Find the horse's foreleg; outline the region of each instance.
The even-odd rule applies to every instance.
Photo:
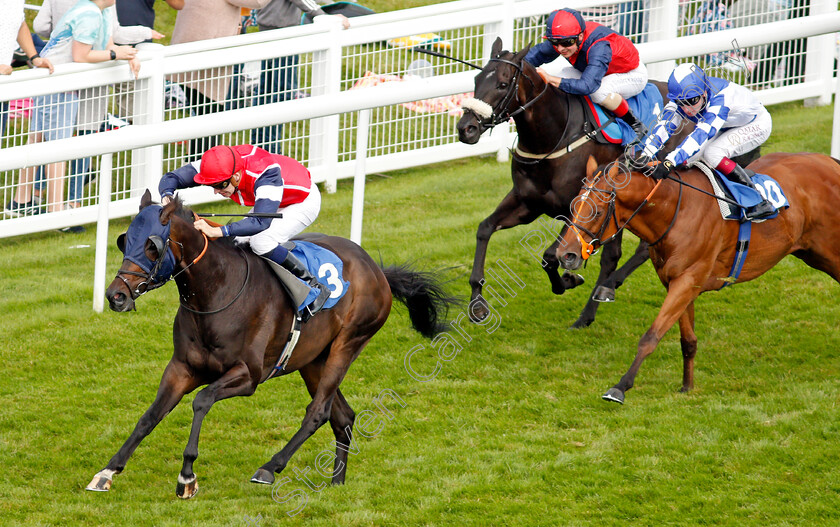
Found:
[[[266,463],[257,470],[251,480],[255,483],[270,484],[274,483],[274,473],[279,473],[285,468],[290,459],[303,443],[331,418],[338,388],[352,362],[369,340],[371,336],[358,336],[347,340],[341,339],[341,332],[331,346],[326,362],[320,368],[320,376],[313,383],[313,371],[307,372],[301,371],[310,393],[313,385],[317,384],[312,400],[306,409],[306,413],[300,428],[292,437],[287,444]],[[346,471],[346,454],[344,459]],[[336,464],[340,461],[336,457]]]
[[[176,494],[179,498],[190,499],[198,492],[197,478],[193,471],[193,464],[198,455],[198,444],[201,426],[204,418],[215,402],[231,397],[252,395],[256,389],[259,380],[253,378],[245,362],[239,362],[227,371],[219,378],[200,391],[196,396],[193,402],[193,408],[194,414],[189,439],[183,455],[183,464],[176,487]]]
[[[599,302],[611,302],[615,300],[615,292],[623,283],[630,274],[647,261],[650,257],[647,243],[643,241],[640,242],[634,254],[618,270],[614,270],[621,256],[620,245],[620,239],[617,239],[614,244],[619,250],[618,256],[608,255],[605,245],[601,260],[601,273],[593,291],[577,322],[571,327],[576,328],[586,327],[594,321]],[[604,279],[605,271],[613,270]]]
[[[680,318],[679,323],[681,338],[681,349],[683,356],[683,380],[680,392],[687,392],[693,389],[694,383],[694,359],[697,349],[697,337],[694,330],[694,302],[691,302]]]
[[[658,343],[667,331],[673,326],[699,294],[699,288],[695,287],[695,281],[688,276],[684,275],[669,283],[669,289],[664,302],[653,324],[640,340],[637,349],[637,353],[631,366],[618,383],[607,391],[601,398],[623,404],[625,392],[634,386],[634,381],[641,364],[655,349]]]
[[[140,443],[177,404],[185,394],[191,392],[198,384],[193,374],[185,364],[178,362],[169,362],[163,374],[155,400],[139,420],[130,436],[119,450],[111,459],[105,468],[96,474],[86,490],[97,491],[108,491],[111,486],[113,476],[123,470],[128,460]]]
[[[469,281],[471,288],[471,301],[476,299],[481,293],[485,278],[485,264],[487,248],[490,238],[494,232],[522,224],[532,222],[539,214],[531,211],[521,202],[514,192],[510,191],[500,203],[492,214],[480,223],[476,235],[476,247],[471,275]],[[471,314],[477,322],[483,321],[490,312],[481,304],[477,304]]]
[[[580,275],[567,270],[561,276],[558,271],[560,264],[557,254],[557,251],[560,244],[559,238],[562,234],[561,233],[543,254],[544,270],[547,274],[552,287],[552,292],[557,295],[561,295],[567,290],[572,289],[584,283],[584,278]]]

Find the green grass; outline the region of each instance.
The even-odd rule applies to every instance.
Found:
[[[558,297],[551,294],[541,269],[519,243],[531,226],[499,232],[491,239],[488,268],[501,258],[527,286],[504,306],[495,303],[499,327],[463,326],[471,340],[455,335],[464,348],[429,382],[416,382],[403,367],[406,354],[420,343],[426,347],[411,358],[415,372],[429,375],[438,363],[429,344],[409,329],[405,308],[395,307],[389,320],[352,367],[341,388],[355,410],[381,414],[373,399],[387,388],[399,394],[406,406],[388,405],[393,414],[375,438],[357,436],[359,453],[350,456],[346,486],[312,491],[295,478],[295,471],[305,471],[334,440],[328,426],[318,431],[292,459],[284,474],[291,482],[274,488],[279,497],[297,489],[309,500],[298,516],[287,516],[297,502],[277,503],[269,487],[250,484],[248,478],[297,431],[309,398],[297,375],[268,382],[252,397],[221,401],[205,419],[196,466],[201,491],[191,502],[176,499],[174,490],[192,414],[190,394],[142,443],[108,494],[84,492],[83,488],[117,450],[153,399],[161,373],[171,354],[171,324],[179,302],[172,284],[140,298],[137,313],[95,313],[91,310],[95,228],[88,225],[88,233],[73,236],[52,232],[0,240],[0,360],[6,368],[0,386],[0,525],[247,525],[245,518],[261,516],[260,525],[595,525],[839,525],[840,466],[838,297],[836,282],[789,257],[759,280],[700,298],[696,306],[699,343],[695,392],[679,395],[681,368],[678,332],[673,329],[643,366],[625,406],[602,402],[599,396],[627,370],[639,338],[654,317],[665,294],[648,263],[632,276],[590,329],[569,331],[597,274],[597,264],[585,270],[587,286]],[[509,167],[487,157],[368,177],[363,246],[386,263],[412,261],[424,268],[442,269],[454,293],[467,297],[476,226],[509,190]],[[765,150],[829,151],[831,110],[793,103],[771,108],[776,128]],[[349,236],[352,186],[342,181],[336,194],[326,195],[320,217],[310,230]],[[109,229],[108,275],[118,268],[121,258],[113,242],[129,221],[116,220]],[[216,204],[198,211],[235,212],[235,206]]]

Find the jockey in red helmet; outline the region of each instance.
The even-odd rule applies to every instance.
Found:
[[[568,93],[579,95],[589,95],[592,101],[609,110],[628,124],[639,134],[645,129],[629,108],[625,99],[639,94],[644,88],[648,79],[647,69],[640,60],[637,49],[629,39],[602,25],[594,22],[586,22],[578,11],[568,8],[554,11],[547,17],[544,41],[532,48],[525,57],[526,61],[537,67],[563,56],[572,66],[561,71],[559,76],[550,75],[541,68],[538,69],[546,81]]]
[[[309,271],[283,244],[302,231],[316,219],[320,211],[321,197],[317,185],[312,182],[308,169],[294,159],[267,151],[248,144],[235,146],[220,145],[207,150],[200,159],[165,174],[158,185],[164,206],[172,198],[176,190],[203,185],[213,188],[215,193],[242,205],[253,207],[253,211],[259,213],[282,213],[282,217],[250,217],[218,227],[209,225],[204,219],[196,220],[194,227],[209,237],[235,236],[238,241],[248,241],[253,252],[277,263],[320,292],[319,296],[308,308],[312,314],[318,311],[330,296],[331,291],[317,280]]]

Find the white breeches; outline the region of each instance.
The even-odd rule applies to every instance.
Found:
[[[283,214],[282,218],[273,219],[268,228],[261,232],[251,236],[237,237],[236,241],[250,241],[250,245],[253,252],[260,255],[271,251],[280,244],[288,241],[315,221],[320,211],[321,203],[321,197],[317,184],[313,183],[309,196],[301,203],[293,204],[279,210]]]
[[[646,66],[640,62],[639,66],[633,70],[625,73],[620,73],[610,74],[603,77],[600,87],[594,92],[590,96],[593,102],[600,104],[606,97],[612,93],[616,93],[620,95],[625,99],[632,97],[640,93],[646,86],[648,79],[648,72]],[[583,73],[571,66],[562,69],[556,75],[563,78],[580,78]]]
[[[700,151],[689,159],[687,164],[691,165],[699,159],[701,159],[712,168],[716,168],[724,157],[731,158],[748,152],[758,147],[768,139],[772,130],[772,119],[768,111],[763,108],[753,121],[741,127],[727,129],[708,141]]]

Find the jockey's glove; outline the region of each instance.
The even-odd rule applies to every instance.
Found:
[[[663,179],[668,176],[675,166],[673,162],[669,160],[662,161],[664,162],[656,164],[650,176],[652,178],[655,180],[659,180]]]

